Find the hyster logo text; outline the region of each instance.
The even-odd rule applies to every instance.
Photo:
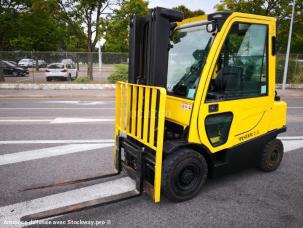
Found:
[[[243,141],[254,136],[258,135],[259,133],[259,131],[253,131],[255,132],[251,132],[239,137],[239,141]]]

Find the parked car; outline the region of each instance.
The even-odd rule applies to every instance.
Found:
[[[19,66],[24,67],[33,67],[35,65],[35,61],[32,59],[21,59],[18,63]]]
[[[63,59],[62,58],[61,63],[68,64],[75,64],[73,60],[71,59]]]
[[[23,66],[23,67],[18,65],[18,63],[14,61],[7,60],[7,62],[11,63],[12,64],[16,67],[24,69],[26,72],[26,74],[29,74],[29,71],[27,67]]]
[[[1,60],[1,64],[3,68],[3,69],[4,76],[15,76],[13,77],[22,76],[26,76],[28,74],[28,70],[13,64],[11,62],[3,60]]]
[[[53,64],[48,65],[46,71],[46,77],[47,81],[62,79],[65,80],[73,80],[77,78],[78,74],[78,72],[74,64],[55,63],[51,63]]]
[[[6,61],[9,62],[15,65],[18,65],[18,63],[14,61],[8,60]]]
[[[38,64],[39,68],[46,68],[47,66],[47,64],[45,60],[38,60]]]

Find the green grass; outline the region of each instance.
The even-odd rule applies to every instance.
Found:
[[[85,76],[81,76],[77,77],[77,79],[73,82],[83,84],[91,83],[91,81],[89,77]]]
[[[116,64],[114,65],[116,69],[108,78],[107,78],[110,83],[116,83],[118,81],[127,81],[128,77],[128,65],[126,64]]]

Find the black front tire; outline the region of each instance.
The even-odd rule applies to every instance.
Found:
[[[282,144],[281,140],[277,139],[274,139],[266,144],[263,151],[262,152],[260,161],[260,165],[259,167],[262,171],[266,172],[270,172],[276,170],[279,166],[282,160],[284,152],[283,144]]]
[[[208,171],[208,167],[207,163],[205,159],[202,155],[195,151],[191,149],[187,148],[182,148],[170,155],[163,161],[162,184],[162,191],[167,198],[172,201],[179,202],[188,200],[194,197],[198,194],[201,189],[207,178]]]

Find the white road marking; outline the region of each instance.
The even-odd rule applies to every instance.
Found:
[[[94,140],[16,140],[0,141],[0,145],[17,144],[75,144],[92,143],[114,143],[114,140],[112,139],[106,139],[96,140],[92,139]]]
[[[66,107],[60,108],[56,107],[52,108],[39,107],[33,108],[28,108],[24,107],[26,108],[0,108],[0,110],[113,110],[116,108],[94,108],[90,107],[80,108],[72,108],[74,107],[68,108],[64,108]]]
[[[110,147],[114,145],[111,143],[104,143],[102,144],[74,144],[59,146],[41,149],[20,152],[8,154],[0,155],[0,165],[4,165],[16,163],[33,160],[51,157],[75,153],[103,148]]]
[[[63,101],[44,101],[39,103],[45,103],[62,104],[68,104],[85,105],[102,105],[106,103],[102,101],[87,101],[71,100],[67,100]]]
[[[54,120],[52,119],[0,119],[0,122],[9,122],[7,123],[14,122],[49,122]]]
[[[32,122],[30,123],[41,122],[47,122],[51,124],[59,124],[74,123],[78,123],[97,122],[113,122],[116,120],[112,118],[71,118],[57,117],[59,118],[51,119],[4,119],[6,118],[0,119],[0,123],[25,123]]]
[[[280,138],[278,139],[285,140],[301,140],[302,139],[303,141],[303,136],[282,136],[277,138]]]
[[[136,192],[136,187],[135,183],[131,178],[127,177],[123,177],[118,179],[94,185],[73,190],[51,195],[35,199],[6,206],[0,208],[0,227],[12,227],[7,224],[7,222],[12,221],[20,222],[20,218],[27,216],[33,215],[37,213],[46,212],[53,210],[67,209],[71,210],[75,206],[80,205],[87,206],[94,205],[103,200],[107,198],[122,195],[128,192]],[[20,223],[14,226],[13,227],[21,227],[29,224],[25,223]]]
[[[299,149],[299,148],[303,148],[303,140],[283,140],[284,152],[287,152]]]
[[[51,121],[51,124],[55,124],[70,123],[77,123],[94,122],[112,122],[116,120],[112,118],[93,119],[85,118],[56,118],[55,120]]]

